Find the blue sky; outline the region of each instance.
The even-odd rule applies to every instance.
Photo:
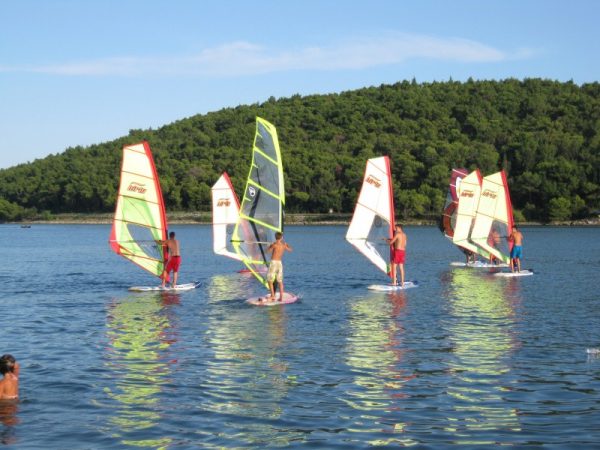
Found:
[[[193,115],[277,97],[337,92],[414,78],[419,82],[476,79],[495,79],[537,77],[580,83],[599,81],[600,68],[600,26],[600,1],[590,0],[411,0],[278,0],[56,0],[0,0],[0,169],[64,151],[68,147],[105,142],[126,135],[130,129],[155,128]]]

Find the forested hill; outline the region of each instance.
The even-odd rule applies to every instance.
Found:
[[[391,158],[396,208],[400,218],[436,217],[441,214],[452,167],[480,168],[484,176],[504,168],[507,172],[516,219],[555,220],[585,217],[600,209],[600,83],[579,85],[538,79],[502,81],[439,82],[419,84],[409,81],[335,94],[272,99],[264,103],[230,108],[181,120],[156,130],[132,130],[126,137],[93,146],[70,148],[63,153],[0,171],[0,220],[13,220],[30,215],[66,212],[104,212],[113,210],[118,186],[122,145],[148,140],[153,151],[168,211],[181,210],[210,210],[210,188],[224,170],[228,172],[238,193],[242,190],[248,172],[256,115],[265,118],[277,127],[284,162],[287,197],[286,210],[290,212],[352,212],[367,158],[388,154]]]

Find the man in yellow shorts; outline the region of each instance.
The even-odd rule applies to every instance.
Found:
[[[284,294],[283,275],[282,257],[286,250],[291,252],[292,248],[287,243],[283,241],[283,235],[280,231],[275,234],[276,241],[269,246],[267,250],[271,252],[271,260],[267,276],[270,292],[270,297],[265,300],[270,301],[276,301],[274,282],[277,281],[280,293],[279,301],[283,301]]]

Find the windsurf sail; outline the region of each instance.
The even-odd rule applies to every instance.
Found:
[[[120,182],[116,206],[109,243],[113,251],[136,264],[159,278],[163,272],[165,256],[164,246],[158,244],[156,240],[167,240],[167,222],[162,194],[154,162],[149,144],[145,141],[137,144],[124,146],[123,151]]]
[[[255,136],[252,152],[252,160],[248,177],[242,200],[238,221],[234,230],[232,242],[236,252],[254,276],[264,285],[268,286],[265,274],[268,265],[267,252],[269,245],[275,241],[275,232],[283,232],[283,216],[285,201],[283,170],[281,155],[276,130],[272,124],[257,116]]]
[[[456,211],[456,219],[453,231],[452,242],[458,246],[478,254],[485,258],[489,258],[489,252],[470,240],[471,230],[472,230],[481,193],[481,175],[479,170],[475,170],[462,179],[457,189],[458,197],[458,205]]]
[[[505,263],[510,264],[510,251],[511,243],[508,239],[512,231],[513,223],[513,212],[505,172],[501,171],[485,177],[484,176],[481,187],[481,193],[476,213],[475,221],[471,235],[471,241]]]
[[[238,221],[240,206],[228,174],[225,171],[212,187],[212,207],[213,229],[213,247],[214,253],[238,260],[242,259],[240,255],[236,253],[231,242],[233,234],[233,230]]]
[[[363,182],[353,216],[346,235],[347,241],[372,262],[379,269],[390,276],[389,264],[391,247],[385,240],[392,238],[394,227],[394,214],[393,191],[389,158],[386,156],[373,158],[367,161]]]
[[[457,168],[451,170],[452,171],[445,203],[440,223],[440,229],[445,236],[451,240],[452,240],[456,223],[457,211],[459,197],[458,194],[458,189],[463,178],[465,178],[468,174],[467,169]]]

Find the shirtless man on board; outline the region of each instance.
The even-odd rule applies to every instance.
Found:
[[[394,237],[386,240],[392,248],[391,255],[391,271],[392,285],[397,285],[397,277],[396,266],[399,266],[401,278],[401,282],[400,286],[404,286],[405,277],[404,268],[407,238],[400,225],[396,224],[395,226]]]
[[[283,275],[282,257],[286,250],[291,252],[292,248],[287,243],[283,241],[283,235],[280,231],[275,234],[276,241],[271,244],[268,248],[272,255],[267,275],[267,279],[270,291],[270,297],[268,297],[264,300],[271,301],[276,301],[274,282],[277,281],[280,293],[279,301],[283,301],[284,294]],[[259,301],[263,301],[262,297]]]
[[[513,241],[513,246],[510,253],[510,263],[511,271],[514,272],[514,266],[515,260],[517,263],[517,270],[519,273],[521,269],[522,247],[523,237],[522,233],[518,230],[516,226],[513,226],[512,231],[509,237],[509,241]]]
[[[157,241],[158,243],[167,247],[169,256],[162,275],[162,286],[164,289],[170,273],[172,270],[173,274],[172,288],[177,285],[178,272],[181,262],[180,247],[179,241],[175,237],[175,232],[169,232],[169,240]]]

